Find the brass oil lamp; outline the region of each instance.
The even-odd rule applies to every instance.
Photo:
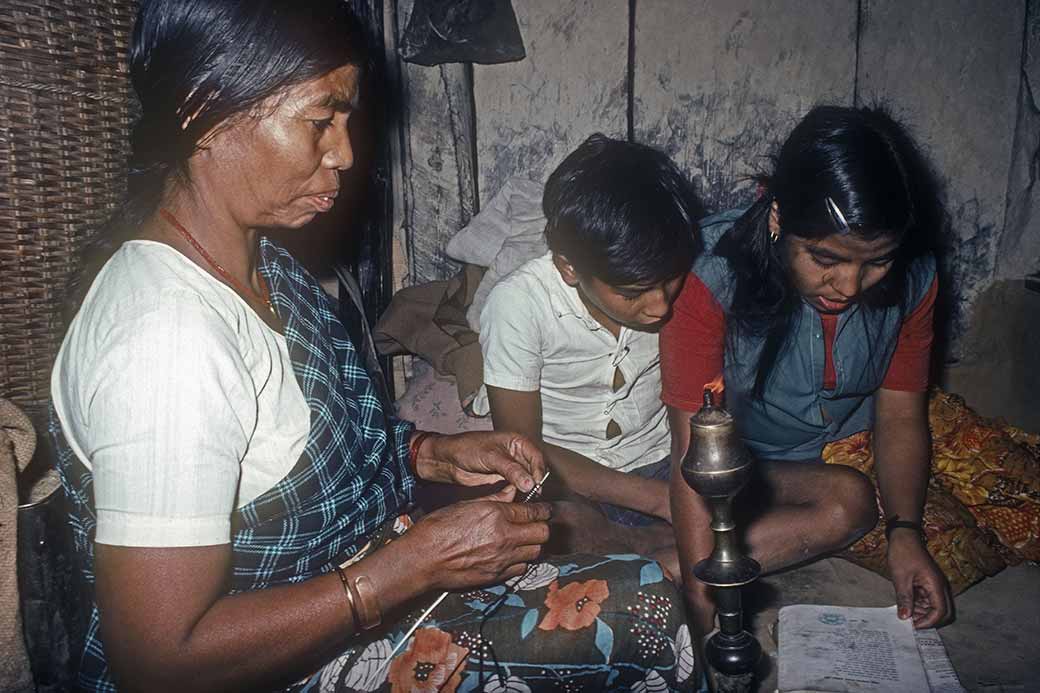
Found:
[[[759,564],[750,557],[741,553],[733,513],[733,499],[749,480],[752,471],[753,457],[739,437],[733,417],[728,411],[714,404],[712,390],[705,390],[703,407],[690,420],[690,443],[681,465],[682,475],[689,486],[707,501],[711,514],[711,529],[714,535],[714,549],[709,557],[699,562],[692,570],[696,578],[714,589],[720,628],[706,644],[705,653],[708,663],[717,674],[718,690],[742,690],[750,686],[754,669],[761,655],[760,643],[743,627],[741,588],[757,579],[761,571]]]

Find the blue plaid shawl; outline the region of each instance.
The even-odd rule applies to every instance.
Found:
[[[294,371],[311,412],[310,437],[299,462],[279,484],[235,512],[232,518],[233,573],[232,592],[248,591],[309,579],[358,552],[377,528],[412,502],[415,481],[407,466],[408,442],[413,426],[385,411],[357,349],[337,316],[336,304],[289,254],[266,239],[261,239],[261,271],[269,285],[272,301],[281,317]],[[96,526],[91,475],[68,446],[52,409],[50,431],[56,444],[57,464],[70,506],[70,520],[87,593],[93,596],[94,535]],[[84,690],[115,692],[100,640],[98,610],[93,606],[77,685]]]

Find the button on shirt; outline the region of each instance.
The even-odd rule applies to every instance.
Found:
[[[540,391],[542,406],[542,435],[545,442],[576,452],[618,471],[630,471],[665,458],[671,450],[666,410],[660,399],[661,383],[657,334],[621,328],[618,338],[594,319],[575,290],[564,282],[548,253],[527,263],[495,285],[481,314],[481,339],[485,385],[516,391]],[[475,414],[490,413],[486,387],[482,387],[473,404]],[[615,392],[613,387],[616,368],[624,375],[624,384]],[[608,440],[607,427],[613,420],[622,433]]]

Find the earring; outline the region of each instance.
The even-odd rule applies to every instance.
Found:
[[[776,200],[772,200],[768,214],[767,227],[769,239],[771,244],[775,244],[779,240],[781,233],[781,229],[779,219],[778,204]]]

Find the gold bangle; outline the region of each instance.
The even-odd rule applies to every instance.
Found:
[[[353,629],[356,631],[360,623],[357,606],[356,605],[354,595],[351,590],[349,579],[344,571],[340,566],[336,566],[335,569],[338,575],[349,604],[351,615]]]
[[[381,625],[381,610],[376,592],[368,576],[360,576],[347,581],[348,587],[358,607],[361,629],[368,630]]]

